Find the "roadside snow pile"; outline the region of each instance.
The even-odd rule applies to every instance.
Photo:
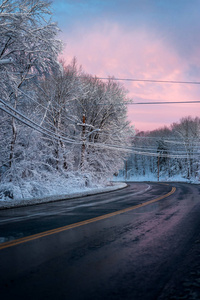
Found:
[[[12,183],[5,183],[0,185],[0,209],[7,208],[24,206],[42,203],[51,202],[59,200],[70,199],[72,198],[110,191],[125,187],[127,185],[123,183],[117,183],[113,184],[108,182],[107,183],[95,184],[91,182],[88,176],[78,176],[75,174],[67,178],[63,176],[52,177],[48,180],[39,181],[33,180],[21,180],[17,182]]]
[[[150,182],[158,182],[158,178],[156,174],[152,174],[150,173],[143,176],[144,175],[140,175],[130,176],[129,173],[126,179],[126,176],[118,176],[113,178],[113,181],[116,182],[126,181],[127,182]],[[160,182],[182,182],[196,184],[200,184],[200,177],[188,179],[180,175],[175,175],[170,177],[168,176],[160,176],[159,179]]]
[[[77,176],[77,174],[70,174],[70,177],[62,176],[52,176],[48,178],[41,180],[41,177],[38,181],[35,179],[30,180],[26,180],[18,179],[13,182],[5,183],[0,184],[0,201],[11,201],[15,200],[18,201],[26,199],[30,199],[44,197],[52,195],[72,194],[73,193],[85,190],[89,190],[92,188],[96,188],[101,187],[96,184],[92,183],[88,177],[84,176]]]

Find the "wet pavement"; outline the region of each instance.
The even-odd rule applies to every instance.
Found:
[[[158,195],[167,193],[172,188],[169,186],[165,186],[165,188],[161,185],[151,185],[148,183],[132,183],[125,189],[113,192],[106,193],[64,201],[55,201],[57,202],[43,204],[25,207],[0,210],[0,243],[45,231],[85,220],[115,211],[144,202],[157,196]],[[145,198],[142,197],[145,193]]]
[[[148,205],[112,217],[47,236],[11,247],[0,250],[0,289],[3,299],[70,299],[74,300],[107,299],[143,300],[184,299],[200,299],[200,186],[196,185],[173,183],[169,185],[162,184],[146,183],[141,184],[140,192],[135,190],[135,184],[130,183],[128,188],[120,191],[79,199],[57,203],[29,208],[30,210],[23,209],[0,212],[0,230],[2,238],[9,240],[16,239],[18,234],[25,236],[38,232],[78,222],[149,201],[168,193],[174,185],[177,191],[170,196]]]

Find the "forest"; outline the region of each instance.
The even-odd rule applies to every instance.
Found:
[[[190,116],[183,118],[177,123],[173,123],[169,128],[165,127],[149,132],[137,132],[132,140],[131,154],[125,162],[124,167],[118,174],[118,178],[123,178],[126,180],[162,180],[166,181],[171,180],[176,180],[192,182],[199,182],[200,178],[200,167],[199,163],[200,155],[200,117],[193,118]]]

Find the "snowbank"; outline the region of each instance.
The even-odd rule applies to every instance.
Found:
[[[103,186],[94,188],[90,187],[80,187],[78,188],[74,186],[68,186],[68,187],[60,185],[61,183],[57,186],[54,181],[48,191],[48,185],[42,187],[39,183],[35,183],[37,187],[36,191],[44,194],[46,191],[46,195],[35,197],[22,197],[23,193],[27,187],[26,195],[30,189],[30,186],[24,184],[23,191],[17,186],[10,184],[1,185],[1,191],[0,200],[0,209],[3,209],[16,207],[20,207],[37,204],[52,202],[56,201],[76,198],[96,194],[112,191],[119,189],[125,188],[128,184],[120,182],[114,183],[109,183],[109,185],[103,187]],[[4,187],[5,194],[3,194],[3,189]],[[29,183],[32,187],[35,185]],[[43,188],[43,191],[40,190]]]
[[[125,176],[120,176],[113,178],[113,181],[116,182],[126,181],[127,182],[158,182],[158,178],[154,174],[150,174],[150,173],[144,176],[140,175],[132,176],[127,176],[127,178],[123,177]],[[184,178],[180,175],[176,175],[171,177],[165,176],[160,176],[159,179],[160,182],[182,182],[196,184],[200,184],[200,179],[198,178],[194,178],[188,179]]]

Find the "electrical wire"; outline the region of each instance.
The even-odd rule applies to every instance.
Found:
[[[51,113],[52,113],[52,111],[40,103],[32,97],[25,93],[25,92],[18,88],[19,91],[31,100],[36,103],[43,108]],[[75,118],[73,119],[75,120],[73,120],[67,116],[65,116],[65,118],[73,122],[77,122],[79,120]],[[59,112],[54,106],[54,110],[59,113]],[[62,108],[58,103],[56,104],[61,108]]]
[[[161,151],[165,152],[170,153],[168,152],[172,153],[173,153],[173,152],[182,154],[183,152],[185,155],[186,151],[182,149],[181,150],[177,149],[176,150],[166,149],[161,150],[160,148],[160,150],[156,148],[152,148],[150,147],[146,148],[142,147],[137,147],[133,146],[132,149],[138,151],[139,149],[139,151],[141,150],[145,152],[146,151],[154,151],[158,152],[156,151],[160,152],[158,151],[163,152]],[[183,147],[184,149],[184,146]]]
[[[132,149],[127,147],[123,147],[118,145],[113,145],[97,143],[84,143],[86,144],[89,146],[91,146],[106,149],[115,150],[137,154],[148,156],[158,157],[175,158],[188,158],[188,155],[177,155],[157,153],[149,152],[136,151]],[[52,135],[51,135],[44,131],[39,128],[37,128],[31,124],[28,123],[13,113],[9,111],[5,108],[1,106],[0,109],[7,113],[21,122],[33,129],[52,138]],[[196,156],[200,156],[200,152],[196,154],[189,157],[192,158],[196,158]],[[60,141],[60,138],[59,138],[55,135],[54,134],[53,138]],[[83,143],[82,141],[79,145],[82,145]],[[73,143],[71,142],[70,142],[67,140],[68,143]]]
[[[62,136],[58,135],[55,133],[49,130],[44,128],[31,120],[4,102],[4,101],[0,99],[0,102],[7,106],[10,110],[14,112],[15,113],[12,113],[0,105],[0,109],[2,109],[2,110],[31,128],[40,132],[41,133],[51,137],[53,136],[54,139],[59,140],[62,138],[63,141],[74,144],[83,144],[83,141],[78,142],[78,143],[74,140],[69,140]],[[88,142],[86,143],[88,146],[99,147],[106,149],[110,149],[128,152],[131,152],[137,154],[151,156],[155,156],[177,158],[188,158],[188,154],[187,153],[182,155],[178,154],[174,154],[154,152],[147,152],[151,149],[147,149],[147,151],[138,151],[140,149],[139,148],[135,148],[135,149],[139,149],[138,150],[134,150],[134,148],[127,147],[123,147],[118,145],[113,145],[97,143],[90,143]],[[200,153],[194,153],[191,155],[200,155]],[[17,113],[20,117],[16,116]],[[19,118],[22,117],[23,119]],[[22,120],[25,119],[26,121]]]
[[[169,101],[159,102],[125,102],[126,105],[152,105],[150,104],[155,105],[161,105],[165,104],[163,105],[170,104],[183,104],[200,103],[200,101],[198,100],[193,100],[189,101],[171,101],[167,102]]]
[[[184,145],[198,145],[196,146],[200,145],[200,137],[197,139],[191,138],[187,138],[187,142],[183,141],[177,141],[172,139],[168,140],[170,139],[163,139],[165,138],[158,136],[160,137],[156,137],[142,136],[135,136],[132,138],[137,139],[156,139],[156,142],[160,140],[162,142],[174,144],[179,144],[183,145],[184,142]],[[199,138],[199,142],[198,140]]]
[[[163,153],[157,152],[139,151],[132,149],[134,148],[129,147],[125,147],[118,145],[113,145],[98,143],[86,143],[91,146],[98,147],[106,149],[118,150],[120,151],[132,153],[149,156],[161,157],[172,158],[188,158],[189,155],[187,153],[179,155],[175,154]],[[200,156],[200,151],[199,153],[195,153],[189,156],[192,158],[194,156]]]
[[[35,125],[39,127],[43,130],[55,135],[59,136],[60,137],[65,138],[64,136],[60,135],[57,134],[45,128],[44,128],[38,124],[34,122],[18,111],[13,108],[4,101],[1,99],[0,98],[0,102],[16,113],[20,115],[20,116],[24,118]]]
[[[37,104],[37,105],[42,107],[43,108],[47,111],[50,112],[50,113],[52,117],[52,110],[48,109],[48,107],[46,107],[30,96],[18,88],[18,90],[22,93],[27,97]],[[53,128],[54,128],[54,125],[49,122],[45,121],[45,117],[43,117],[43,121],[40,123],[44,123]],[[60,134],[60,135],[64,134],[65,136],[71,138],[75,138],[69,135],[65,135],[67,134],[61,130],[60,130],[56,132]],[[66,119],[70,121],[74,122],[76,121],[77,123],[76,119],[75,121],[70,118],[66,116],[64,117],[66,118],[62,117],[61,118],[61,119],[66,120]],[[58,112],[59,114],[59,112],[54,106],[54,111]],[[72,124],[68,125],[69,126]],[[41,127],[41,124],[40,125]]]
[[[115,103],[115,107],[117,105],[121,106],[124,105],[159,105],[176,104],[189,104],[200,103],[200,101],[198,100],[193,100],[189,101],[166,101],[160,102],[156,101],[148,102],[128,102],[124,101],[124,103],[116,104]],[[108,106],[111,104],[103,103],[99,103],[96,105]]]
[[[24,120],[18,117],[14,114],[12,114],[7,110],[4,107],[0,106],[0,110],[1,109],[17,119],[22,122],[26,125],[33,128],[33,129],[37,130],[36,128],[38,127],[40,130],[39,129],[38,131],[51,137],[52,137],[52,134],[55,138],[56,136],[59,141],[61,139],[69,143],[79,144],[74,140],[70,140],[49,130],[44,128],[28,118],[27,117],[16,110],[9,105],[5,103],[1,98],[0,101],[1,102],[12,111],[14,112],[26,120],[26,123]],[[29,123],[27,123],[28,120]],[[31,122],[31,126],[30,124]]]
[[[143,79],[127,78],[123,78],[107,77],[101,77],[95,76],[95,78],[102,80],[109,80],[124,81],[137,82],[141,82],[158,83],[163,83],[180,84],[192,84],[199,85],[200,83],[200,82],[192,81],[181,81],[165,80],[161,80],[147,79]]]

